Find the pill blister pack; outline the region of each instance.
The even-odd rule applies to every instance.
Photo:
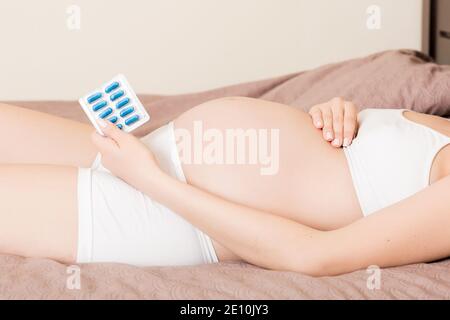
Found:
[[[131,132],[145,123],[150,120],[150,117],[123,74],[119,74],[99,88],[91,92],[79,99],[79,103],[98,132],[103,135],[102,131],[97,122],[97,119],[103,119],[109,121],[114,124],[120,129],[126,132]]]

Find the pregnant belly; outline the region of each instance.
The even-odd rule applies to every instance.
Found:
[[[180,116],[174,123],[179,142],[178,146],[184,172],[188,183],[231,201],[288,218],[321,230],[330,230],[344,226],[362,217],[345,157],[342,149],[335,149],[322,139],[321,132],[312,126],[309,115],[288,106],[260,100],[244,98],[226,98],[208,102],[192,109]]]

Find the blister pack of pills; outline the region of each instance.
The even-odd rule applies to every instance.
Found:
[[[91,92],[78,100],[80,104],[97,131],[103,135],[102,131],[97,122],[97,119],[103,119],[115,124],[118,128],[127,132],[131,132],[145,123],[150,120],[150,116],[136,95],[134,91],[124,76],[119,74],[99,88]]]

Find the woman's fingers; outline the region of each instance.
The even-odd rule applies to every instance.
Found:
[[[331,144],[335,147],[341,147],[343,143],[344,118],[344,106],[345,102],[343,99],[339,98],[335,98],[332,103],[331,110],[332,110],[333,118],[333,123],[334,139]]]
[[[116,151],[118,147],[117,143],[112,139],[106,136],[101,135],[95,131],[93,131],[92,136],[92,140],[94,144],[99,150],[102,155]]]
[[[310,116],[311,115],[314,126],[319,129],[322,129],[324,125],[322,115],[322,113],[319,106],[313,106],[309,112]]]
[[[117,142],[120,146],[120,141],[125,138],[127,134],[118,128],[109,121],[106,121],[102,119],[98,119],[97,122],[105,135],[106,136],[111,138]]]
[[[93,132],[92,136],[92,140],[102,154],[110,153],[118,150],[121,142],[126,134],[123,132],[110,122],[102,119],[98,119],[97,122],[101,129],[104,135],[100,135],[98,132]]]
[[[323,121],[323,135],[324,139],[331,142],[334,138],[333,127],[333,115],[331,109],[327,108],[325,108],[321,110]]]
[[[345,147],[349,146],[352,142],[356,134],[357,124],[357,109],[355,105],[353,103],[349,102],[345,102],[344,115],[344,137],[343,146]]]

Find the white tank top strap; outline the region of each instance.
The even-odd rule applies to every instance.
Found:
[[[443,143],[450,143],[450,137],[427,126],[411,120],[407,118],[404,114],[406,112],[414,112],[414,111],[407,109],[394,109],[396,110],[399,117],[406,122],[411,124],[417,126],[421,127],[437,136],[438,137],[443,140]],[[450,119],[446,119],[447,121],[450,120]]]

